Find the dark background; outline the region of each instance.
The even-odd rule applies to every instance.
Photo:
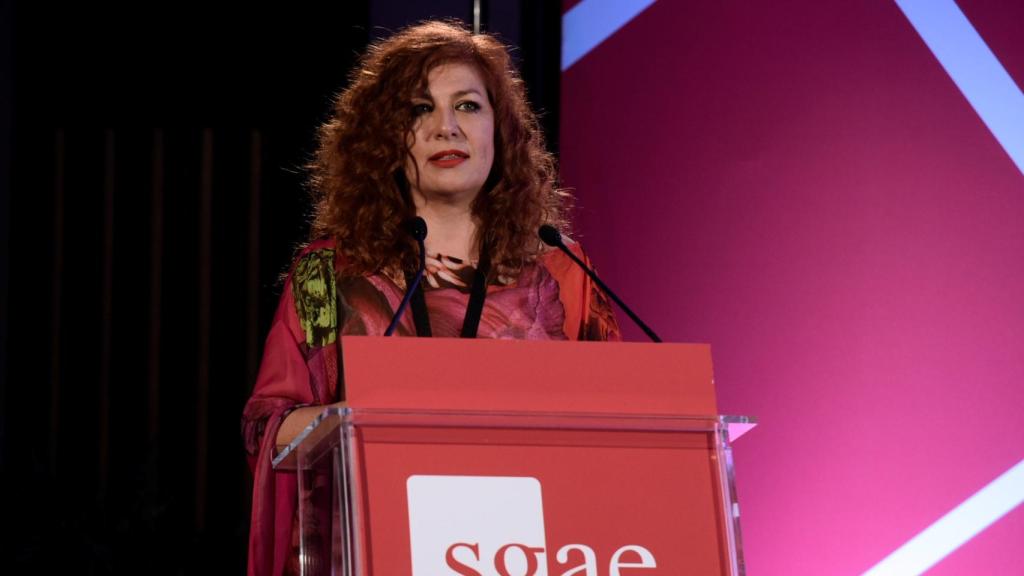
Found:
[[[473,22],[471,0],[424,2],[373,1],[258,7],[253,3],[233,7],[169,2],[128,5],[4,1],[0,5],[0,338],[0,463],[6,534],[3,538],[4,573],[49,572],[159,574],[243,573],[245,566],[251,481],[240,440],[240,412],[249,393],[279,291],[278,276],[288,267],[295,246],[306,239],[308,206],[302,169],[333,95],[344,86],[352,64],[368,42],[421,17],[450,16]],[[557,150],[560,2],[483,1],[483,26],[519,48],[515,53],[553,148]]]

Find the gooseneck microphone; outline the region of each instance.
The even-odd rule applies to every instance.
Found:
[[[427,235],[427,226],[425,220],[418,216],[406,223],[407,232],[418,242],[420,260],[420,264],[413,281],[407,287],[405,294],[386,331],[384,336],[391,336],[397,327],[400,319],[407,307],[413,295],[418,287],[426,269],[426,262],[425,239]]]
[[[653,342],[663,342],[660,338],[597,276],[595,272],[591,269],[564,244],[561,234],[556,228],[545,223],[538,230],[538,235],[543,242],[549,246],[558,248],[577,264],[601,289],[607,295],[639,326]]]

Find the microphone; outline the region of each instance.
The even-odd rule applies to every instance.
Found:
[[[425,239],[427,235],[427,226],[425,220],[421,217],[417,216],[406,223],[407,232],[417,241],[419,247],[420,263],[418,270],[414,278],[407,288],[402,301],[385,332],[384,336],[391,336],[395,330],[401,317],[408,305],[413,295],[418,287],[425,272],[426,262]]]
[[[549,246],[558,248],[577,264],[602,290],[606,294],[638,325],[653,342],[663,342],[660,338],[620,299],[614,293],[595,273],[564,244],[561,234],[556,228],[548,224],[543,224],[538,230],[538,235],[543,242]]]

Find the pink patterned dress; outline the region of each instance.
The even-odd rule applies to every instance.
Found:
[[[309,245],[297,259],[287,279],[265,346],[257,382],[243,412],[242,429],[254,481],[248,568],[249,575],[276,575],[297,573],[296,480],[294,473],[274,471],[271,467],[279,425],[288,412],[298,406],[329,404],[344,397],[338,388],[339,335],[383,335],[404,294],[405,281],[382,274],[334,281],[339,259],[332,240],[320,240]],[[488,287],[477,335],[481,338],[545,340],[620,340],[618,328],[609,302],[566,255],[552,250],[523,268],[516,278],[499,277]],[[435,337],[457,337],[461,330],[475,270],[473,264],[440,255],[428,256],[428,269],[423,284],[431,330]],[[416,336],[411,312],[406,311],[396,331],[397,336]],[[578,243],[569,247],[586,262]]]

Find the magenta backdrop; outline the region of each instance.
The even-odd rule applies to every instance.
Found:
[[[564,184],[578,189],[577,231],[603,276],[668,341],[711,343],[721,411],[758,417],[761,425],[734,447],[749,575],[856,574],[869,568],[1024,457],[1024,179],[893,1],[686,2],[659,0],[563,74],[561,161]],[[935,567],[931,574],[1019,573],[1024,511],[1019,507]],[[1024,82],[1024,2],[961,0],[959,4],[1020,87]],[[641,340],[643,334],[629,325],[628,337]]]

